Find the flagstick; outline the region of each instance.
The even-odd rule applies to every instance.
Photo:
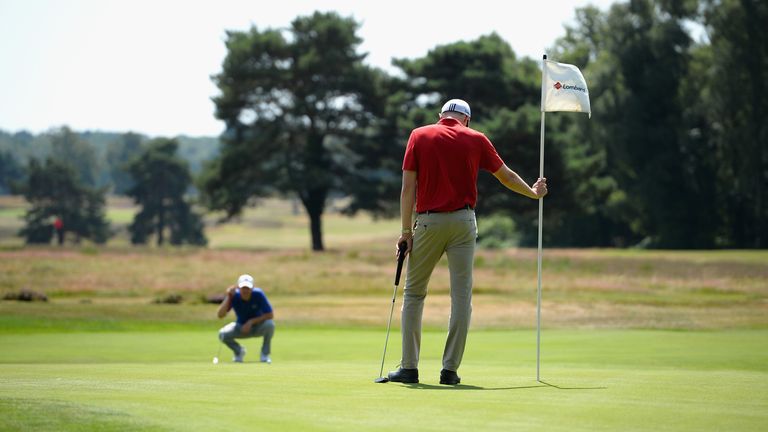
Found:
[[[537,360],[536,369],[537,381],[540,381],[540,344],[541,322],[542,282],[542,244],[543,222],[543,198],[539,198],[538,228],[538,237],[537,268],[538,279],[537,288]],[[539,177],[544,178],[544,146],[545,122],[544,101],[542,100],[542,106],[540,132],[540,170]],[[544,85],[546,76],[546,66],[545,62],[547,58],[546,53],[543,57],[542,84],[542,90]],[[543,100],[544,92],[542,92],[542,98]]]

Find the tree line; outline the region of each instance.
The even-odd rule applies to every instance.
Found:
[[[554,246],[634,246],[668,248],[765,248],[768,244],[766,189],[768,182],[768,127],[764,121],[768,100],[762,95],[768,76],[768,3],[755,0],[634,0],[616,3],[604,11],[593,7],[577,8],[575,20],[549,50],[549,58],[579,66],[589,83],[593,118],[563,113],[547,117],[545,172],[551,185],[545,212],[545,243]],[[397,214],[403,147],[412,128],[435,122],[440,104],[455,96],[469,101],[473,109],[472,127],[487,134],[503,158],[529,181],[537,177],[540,109],[540,60],[517,56],[509,43],[493,33],[471,40],[439,45],[418,59],[393,59],[394,74],[366,65],[356,20],[321,12],[296,18],[287,29],[256,28],[226,33],[227,54],[220,73],[212,77],[221,94],[215,97],[216,117],[225,123],[220,152],[205,164],[196,180],[200,205],[236,216],[257,197],[278,195],[298,197],[309,216],[312,249],[323,250],[322,219],[329,197],[349,196],[348,214],[364,210],[386,217]],[[478,187],[481,236],[484,214],[511,217],[522,245],[535,244],[536,206],[497,187],[491,175],[481,175]],[[690,28],[697,28],[700,35],[694,40]]]
[[[25,167],[20,166],[9,154],[0,152],[0,158],[5,157],[2,173],[13,174],[5,182],[9,190],[23,195],[30,205],[24,216],[25,225],[19,233],[30,244],[49,244],[56,233],[60,245],[68,235],[76,244],[85,239],[102,245],[114,234],[105,215],[106,195],[109,190],[132,198],[141,208],[128,228],[132,244],[146,244],[153,237],[159,246],[167,242],[173,245],[191,244],[206,245],[201,216],[193,211],[188,194],[193,184],[188,162],[178,156],[179,143],[176,139],[158,138],[143,142],[140,136],[130,133],[125,134],[109,148],[108,158],[114,162],[110,186],[99,186],[95,168],[95,153],[89,144],[68,128],[64,127],[49,134],[52,149],[46,157],[31,157]]]
[[[73,131],[68,126],[54,128],[39,134],[34,134],[27,131],[9,132],[0,129],[0,194],[10,194],[10,182],[23,178],[26,164],[32,159],[43,160],[50,156],[58,160],[65,160],[69,159],[76,171],[84,173],[84,179],[89,186],[108,187],[110,193],[123,195],[129,184],[127,175],[121,167],[136,153],[142,143],[148,142],[151,138],[143,134],[95,131]],[[173,138],[178,142],[178,156],[187,162],[193,175],[199,173],[204,162],[215,156],[219,150],[219,141],[217,137],[193,137],[181,135]],[[62,141],[71,141],[72,145],[63,145]],[[61,148],[66,148],[66,152],[62,153]]]
[[[558,113],[547,122],[546,172],[552,186],[545,214],[545,241],[552,246],[638,246],[666,248],[768,247],[766,188],[768,181],[768,127],[764,120],[768,104],[763,92],[768,76],[768,3],[755,0],[634,0],[613,4],[607,12],[589,6],[576,10],[576,20],[550,50],[550,58],[580,67],[590,84],[593,118]],[[395,76],[366,66],[359,51],[358,22],[328,12],[297,18],[287,30],[261,29],[227,33],[227,55],[220,74],[213,77],[222,94],[215,98],[217,117],[226,123],[221,156],[203,172],[202,189],[206,205],[235,215],[254,197],[290,191],[300,198],[310,216],[313,249],[323,249],[321,219],[328,195],[339,193],[352,197],[347,212],[366,210],[381,214],[396,213],[403,147],[411,128],[434,122],[441,102],[454,96],[468,100],[473,108],[473,127],[485,133],[495,144],[500,154],[528,180],[537,176],[540,105],[540,61],[517,57],[509,44],[495,34],[436,47],[420,59],[394,59]],[[506,214],[514,220],[524,246],[534,244],[536,207],[497,188],[491,175],[479,180],[479,214]],[[705,39],[694,41],[688,28],[698,24]]]

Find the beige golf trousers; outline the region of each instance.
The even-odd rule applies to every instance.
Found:
[[[422,213],[417,216],[412,249],[409,256],[402,314],[402,354],[401,367],[411,369],[418,367],[421,338],[422,318],[424,302],[427,292],[427,286],[434,268],[444,253],[447,255],[450,275],[451,312],[449,322],[448,334],[442,361],[443,368],[454,371],[458,370],[464,351],[471,317],[472,277],[474,253],[477,234],[475,214],[470,208],[456,211],[443,213]]]

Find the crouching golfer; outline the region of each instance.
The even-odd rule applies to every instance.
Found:
[[[234,362],[242,362],[246,352],[245,347],[237,343],[235,339],[240,338],[263,337],[260,362],[271,363],[271,341],[275,328],[273,320],[273,310],[263,291],[259,288],[254,288],[253,276],[244,273],[238,279],[237,286],[230,286],[226,291],[226,296],[220,305],[218,311],[218,318],[226,316],[230,309],[235,309],[236,321],[226,325],[219,330],[219,339],[235,353]]]

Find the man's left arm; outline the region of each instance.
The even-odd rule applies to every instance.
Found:
[[[255,297],[254,301],[258,304],[261,311],[267,311],[258,316],[250,319],[242,326],[241,331],[243,335],[249,334],[253,326],[260,324],[265,321],[274,318],[273,309],[266,296],[260,289],[251,293]]]
[[[251,330],[254,325],[257,325],[267,320],[274,318],[274,312],[269,312],[256,317],[251,319],[247,321],[241,328],[241,333],[246,336]]]
[[[535,182],[533,186],[528,186],[517,173],[508,168],[504,163],[497,171],[492,173],[497,179],[497,180],[510,190],[533,199],[539,199],[544,197],[547,193],[547,186],[545,178],[540,178]]]
[[[257,318],[252,318],[247,321],[243,325],[240,329],[240,333],[246,335],[251,332],[252,326],[258,325],[269,319],[275,319],[275,312],[268,312],[255,317]]]

